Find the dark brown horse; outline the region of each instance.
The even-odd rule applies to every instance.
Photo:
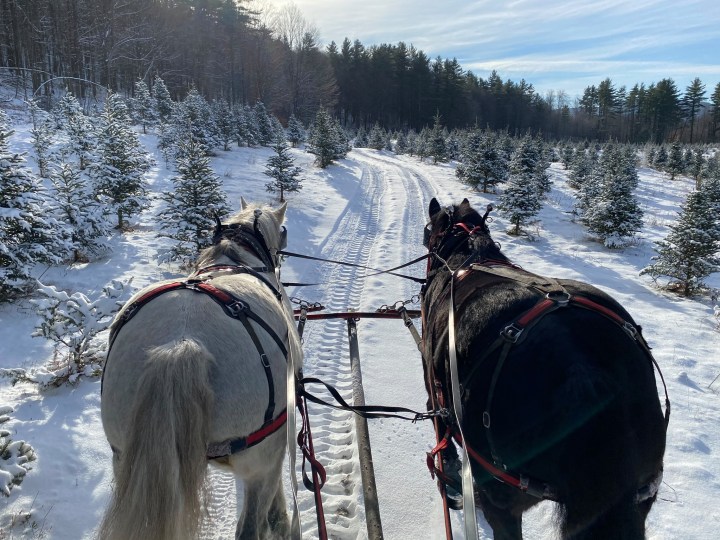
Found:
[[[662,411],[655,382],[654,361],[639,328],[625,309],[609,296],[591,285],[575,281],[543,278],[511,264],[490,236],[486,221],[465,199],[460,205],[443,209],[434,198],[429,206],[430,222],[426,230],[426,245],[431,253],[422,304],[424,315],[424,364],[427,386],[434,400],[452,407],[453,399],[461,401],[462,430],[472,463],[476,499],[497,539],[521,539],[521,513],[545,498],[558,501],[562,539],[644,539],[645,520],[655,500],[662,476],[667,420]],[[459,395],[453,396],[449,355],[449,305],[454,305],[454,335]],[[445,453],[445,462],[451,465],[458,457],[452,443]],[[460,430],[449,421],[447,429],[457,442]]]

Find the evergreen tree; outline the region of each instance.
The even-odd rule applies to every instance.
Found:
[[[634,159],[615,145],[610,144],[605,147],[597,167],[598,177],[592,181],[597,183],[595,192],[588,198],[583,219],[591,233],[598,236],[607,247],[619,247],[625,244],[628,238],[642,228],[642,212],[633,192],[638,183],[638,179]]]
[[[679,142],[672,143],[670,154],[666,165],[666,169],[671,175],[671,180],[674,180],[677,175],[683,174],[685,170],[682,148]]]
[[[408,153],[409,149],[409,145],[408,138],[404,131],[400,131],[397,137],[396,142],[394,147],[394,151],[396,155],[402,155]]]
[[[690,124],[690,136],[689,143],[693,143],[696,120],[702,106],[703,99],[705,95],[705,86],[699,78],[695,78],[691,84],[686,88],[686,92],[681,101],[681,107],[684,117]]]
[[[96,197],[106,197],[110,206],[117,216],[117,228],[122,229],[125,225],[125,220],[141,211],[149,205],[145,183],[143,176],[149,169],[151,164],[149,156],[142,149],[137,136],[131,127],[126,107],[118,94],[109,94],[104,110],[100,118],[100,127],[98,137],[97,156],[90,173],[93,180]]]
[[[198,140],[191,138],[180,142],[181,150],[178,154],[176,166],[178,174],[172,178],[175,190],[162,196],[167,206],[159,213],[160,231],[159,236],[171,238],[175,243],[170,249],[160,255],[162,261],[178,261],[184,266],[189,266],[195,259],[200,251],[211,244],[215,220],[228,214],[230,210],[218,176],[212,171],[206,150]]]
[[[246,105],[238,105],[233,108],[232,120],[233,118],[235,136],[238,147],[246,146],[250,147],[258,144],[258,138],[257,127],[254,121],[254,116],[251,108]]]
[[[235,127],[229,105],[224,99],[213,101],[211,109],[212,118],[215,128],[214,130],[224,151],[230,151],[230,142],[236,137]]]
[[[358,129],[356,136],[354,140],[354,148],[367,148],[369,145],[369,141],[367,133],[364,127],[361,125]]]
[[[681,208],[677,222],[670,226],[670,231],[664,240],[657,242],[655,248],[657,255],[652,258],[655,262],[641,271],[641,275],[647,274],[654,278],[663,277],[671,278],[668,287],[681,293],[685,296],[690,296],[703,287],[703,279],[713,273],[720,271],[720,258],[716,255],[720,249],[720,224],[717,217],[718,206],[706,189],[692,191]]]
[[[156,77],[153,84],[153,93],[155,101],[155,106],[159,120],[162,122],[168,122],[171,118],[174,112],[175,104],[162,78]]]
[[[147,133],[147,127],[154,124],[157,119],[157,114],[155,110],[155,101],[151,96],[147,84],[142,80],[138,80],[135,84],[135,97],[133,101],[133,110],[135,114],[134,120],[142,125],[143,129],[143,133]]]
[[[175,108],[172,121],[177,127],[177,144],[181,140],[193,139],[206,149],[208,155],[212,155],[212,151],[221,144],[216,132],[212,117],[211,109],[205,98],[201,96],[195,88],[192,88],[183,101]]]
[[[528,223],[541,209],[541,198],[537,188],[536,147],[534,141],[527,135],[522,141],[519,148],[510,163],[510,175],[499,201],[499,209],[506,215],[514,227],[508,234],[519,235],[522,227]]]
[[[656,169],[661,170],[665,170],[668,162],[668,154],[664,146],[661,146],[657,152],[654,159],[653,164]]]
[[[690,174],[696,182],[696,189],[699,189],[701,184],[700,180],[703,169],[705,165],[705,160],[703,151],[701,148],[697,148],[694,153],[691,161],[689,165],[688,170]]]
[[[68,141],[60,151],[63,156],[71,154],[76,155],[81,171],[89,165],[96,142],[94,128],[91,121],[84,113],[77,99],[67,91],[56,108],[56,118],[60,128],[67,133]]]
[[[308,141],[308,151],[316,156],[315,163],[322,168],[326,168],[330,164],[338,157],[338,149],[340,143],[337,130],[332,118],[324,107],[320,107],[317,112],[315,118]]]
[[[287,138],[291,143],[293,147],[297,147],[301,143],[303,143],[306,139],[306,132],[304,127],[301,121],[296,118],[293,113],[290,117],[288,121],[288,131]]]
[[[385,139],[386,137],[385,130],[381,128],[379,124],[375,123],[370,133],[368,144],[368,148],[369,147],[376,150],[383,150],[385,146]]]
[[[262,101],[258,101],[253,108],[254,122],[257,127],[257,140],[260,145],[265,146],[269,146],[274,143],[276,136],[276,132],[269,114],[263,102]]]
[[[574,155],[575,157],[575,152],[571,144],[567,144],[562,147],[560,158],[563,165],[566,170],[569,169],[573,161]]]
[[[451,132],[446,139],[447,158],[450,160],[458,160],[460,157],[460,144],[455,131]]]
[[[298,177],[302,171],[300,167],[294,166],[294,161],[290,155],[288,147],[284,141],[276,141],[273,147],[276,155],[269,157],[264,174],[274,179],[266,185],[267,191],[273,193],[279,193],[279,200],[281,203],[285,201],[284,196],[285,192],[295,192],[300,190],[302,186]]]
[[[32,143],[39,172],[41,177],[45,178],[49,175],[50,155],[50,147],[52,143],[52,134],[53,128],[51,119],[37,104],[33,99],[28,103],[33,125],[31,132],[32,138]]]
[[[434,123],[429,135],[429,144],[428,153],[433,159],[433,163],[444,162],[448,161],[446,139],[439,112],[438,112],[434,118]]]
[[[506,181],[508,174],[508,164],[497,145],[497,140],[489,133],[484,133],[478,129],[473,129],[468,135],[460,157],[460,162],[456,170],[456,176],[464,183],[476,189],[482,187],[482,191],[487,193],[490,186],[494,189],[497,185]]]
[[[68,227],[73,255],[73,262],[86,261],[92,255],[98,255],[111,250],[107,239],[111,234],[112,226],[108,219],[106,205],[96,200],[91,188],[82,178],[80,172],[68,163],[64,163],[54,169],[50,177],[54,190],[51,196],[54,200],[56,217]]]
[[[9,129],[9,122],[4,112],[0,109],[0,302],[4,302],[16,295],[21,294],[29,288],[32,268],[38,264],[59,264],[69,256],[71,248],[67,241],[67,231],[64,225],[58,221],[49,213],[47,200],[41,183],[24,164],[24,156],[10,151],[9,140],[14,132]]]

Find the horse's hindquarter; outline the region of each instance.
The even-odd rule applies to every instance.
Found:
[[[188,290],[176,290],[159,295],[142,307],[120,330],[114,343],[105,367],[102,402],[103,423],[109,440],[113,444],[127,433],[134,397],[143,373],[149,350],[186,340],[193,340],[203,346],[214,357],[214,365],[208,366],[210,383],[214,396],[210,437],[213,442],[249,434],[260,427],[268,401],[268,384],[259,354],[241,321],[230,317],[214,299],[206,294]],[[276,331],[281,340],[287,341],[288,316],[284,309],[268,288],[249,275],[213,279],[213,285],[241,299],[257,315]],[[286,371],[285,358],[271,337],[261,328],[252,323],[270,361],[275,391],[275,417],[285,405]],[[143,290],[134,297],[142,296]]]
[[[656,473],[663,454],[652,442],[664,437],[664,428],[651,361],[639,345],[617,324],[597,312],[573,306],[562,307],[542,317],[511,347],[501,368],[496,372],[499,351],[484,359],[481,367],[475,366],[502,329],[542,298],[525,288],[505,284],[491,287],[469,300],[458,315],[458,354],[462,378],[473,366],[477,370],[467,385],[464,405],[468,440],[484,453],[489,451],[486,429],[482,425],[483,413],[488,412],[497,453],[505,465],[541,479],[550,479],[562,476],[557,469],[564,467],[597,467],[608,462],[608,452],[640,462],[647,478]],[[616,303],[606,295],[599,298],[592,293],[598,290],[582,284],[563,282],[571,293],[593,294],[593,299],[612,309],[616,309]],[[492,401],[487,400],[494,375],[495,379]],[[608,449],[600,442],[604,437],[613,442]],[[620,307],[619,314],[625,318],[626,312]]]

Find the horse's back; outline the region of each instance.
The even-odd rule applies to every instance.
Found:
[[[209,355],[198,360],[206,363],[207,376],[214,395],[211,416],[213,420],[209,434],[212,441],[220,441],[259,429],[269,398],[268,385],[259,352],[240,321],[226,314],[217,301],[207,294],[183,289],[163,293],[153,298],[139,309],[119,330],[108,357],[104,373],[102,403],[103,420],[109,440],[120,438],[128,431],[132,404],[151,357],[151,351],[171,347],[184,341],[199,343]],[[277,329],[280,339],[287,341],[287,316],[282,305],[265,285],[236,277],[232,280],[214,279],[213,285],[227,292],[232,292],[272,328]],[[286,374],[285,359],[272,338],[256,326],[256,333],[269,359],[276,396],[285,396]],[[139,291],[125,306],[129,305],[158,285]],[[277,399],[276,414],[284,405],[284,399]]]

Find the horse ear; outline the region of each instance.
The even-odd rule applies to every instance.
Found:
[[[222,224],[219,216],[216,213],[215,218],[215,220],[216,224],[214,232],[214,237],[218,237],[222,232]]]
[[[282,224],[284,222],[286,210],[287,208],[287,201],[285,201],[279,208],[274,211],[274,213],[278,222],[278,223]]]
[[[470,204],[469,200],[466,198],[464,198],[461,203],[461,205],[464,205],[469,206]]]
[[[240,204],[241,202],[241,210],[245,210],[249,205],[241,195]]]
[[[439,203],[435,197],[433,197],[429,205],[429,215],[431,218],[442,209]]]

